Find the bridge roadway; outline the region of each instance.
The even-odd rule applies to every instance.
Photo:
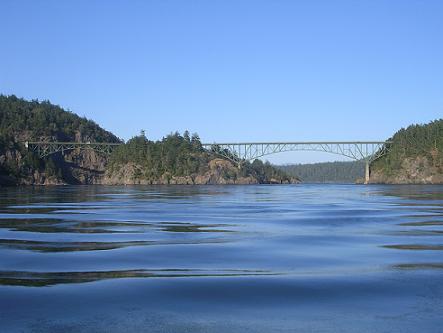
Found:
[[[295,151],[312,151],[325,152],[345,156],[354,160],[365,160],[365,183],[369,182],[370,167],[370,163],[384,155],[387,151],[391,142],[387,141],[306,141],[302,142],[254,142],[232,143],[203,143],[202,147],[222,157],[232,161],[240,166],[243,161],[249,161],[269,155],[282,152]],[[78,149],[92,149],[99,152],[110,154],[114,148],[118,147],[122,143],[78,142],[57,142],[35,141],[29,141],[24,143],[27,149],[36,152],[42,158],[55,153]]]

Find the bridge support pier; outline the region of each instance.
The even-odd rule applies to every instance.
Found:
[[[365,160],[365,177],[364,184],[369,184],[370,176],[370,162],[369,160]]]

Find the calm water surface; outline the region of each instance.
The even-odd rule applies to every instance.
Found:
[[[75,187],[21,188],[0,189],[0,332],[334,332],[443,332],[443,186],[425,186],[281,185],[281,186]]]

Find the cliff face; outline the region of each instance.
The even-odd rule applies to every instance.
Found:
[[[8,144],[4,145],[0,145],[0,185],[52,185],[75,184],[91,184],[100,183],[104,175],[109,156],[104,155],[97,153],[93,150],[74,150],[56,153],[44,158],[40,158],[34,153],[29,151],[23,146],[22,142],[31,140],[50,141],[55,141],[60,140],[57,136],[49,137],[30,137],[28,133],[15,133]],[[82,138],[80,132],[76,132],[75,137],[79,141],[89,141],[90,137]]]
[[[65,152],[65,154],[55,154],[50,157],[50,163],[46,160],[39,161],[37,156],[32,156],[33,161],[38,161],[36,164],[29,163],[29,152],[19,148],[0,149],[0,181],[0,185],[52,185],[75,184],[91,184],[100,183],[103,177],[108,158],[97,153],[92,150]],[[50,169],[46,166],[50,164]]]
[[[414,158],[405,158],[401,163],[400,167],[393,171],[389,172],[386,170],[377,166],[371,169],[370,183],[377,184],[443,184],[443,166],[433,159],[425,156],[418,156]]]
[[[82,150],[78,151],[74,151],[65,155],[63,159],[64,171],[64,177],[70,184],[100,184],[105,173],[107,163],[108,163],[109,156],[97,153],[93,150]]]
[[[48,174],[37,162],[34,167],[30,161],[29,156],[24,148],[17,144],[11,144],[7,145],[0,145],[0,186],[5,185],[23,185],[40,184],[44,185],[55,184],[61,184],[63,183],[57,176]]]

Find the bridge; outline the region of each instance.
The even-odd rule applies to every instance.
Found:
[[[344,156],[354,160],[361,160],[365,161],[365,183],[368,183],[370,172],[370,163],[384,155],[387,151],[391,142],[387,141],[308,141],[304,142],[259,142],[227,143],[203,143],[202,147],[222,157],[230,160],[240,166],[243,161],[249,161],[276,153],[294,151],[311,151],[324,152]],[[43,158],[55,153],[78,149],[82,150],[91,149],[101,153],[109,154],[122,143],[61,142],[30,141],[25,143],[26,148],[37,153],[39,157]]]
[[[41,159],[55,153],[63,153],[66,151],[78,149],[83,150],[87,149],[91,149],[100,153],[108,154],[112,153],[113,149],[123,143],[119,143],[85,142],[72,142],[50,141],[26,141],[24,144],[27,149],[36,153]]]

